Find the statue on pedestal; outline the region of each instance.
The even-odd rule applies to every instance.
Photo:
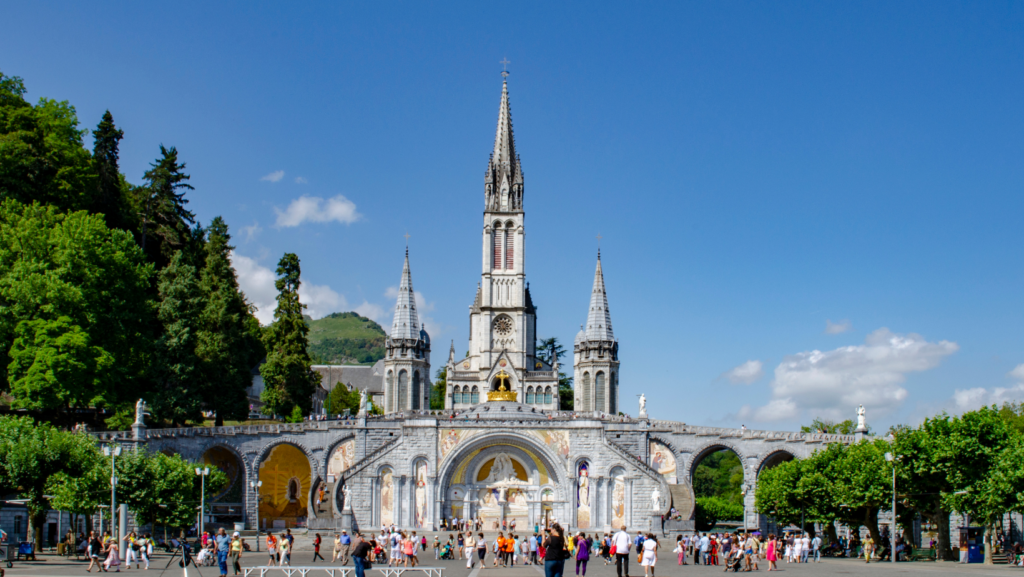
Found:
[[[350,496],[350,490],[346,484],[341,487],[343,499],[343,511],[348,512],[352,511]]]
[[[646,410],[646,398],[644,394],[640,394],[639,397],[639,418],[646,418],[647,415]]]
[[[145,424],[146,404],[144,400],[140,398],[136,403],[135,412],[135,420],[134,424],[144,426]]]
[[[856,432],[867,432],[868,430],[866,423],[866,410],[862,404],[858,406],[857,413],[857,425]]]
[[[357,416],[362,417],[366,415],[366,408],[367,394],[365,389],[361,389],[360,392],[359,402]]]
[[[652,509],[654,513],[659,514],[662,512],[661,498],[661,494],[659,488],[655,488],[651,495]]]

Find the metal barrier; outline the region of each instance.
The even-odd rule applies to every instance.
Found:
[[[354,567],[342,567],[322,565],[318,566],[261,566],[244,568],[244,577],[249,577],[259,570],[259,577],[265,577],[268,572],[274,570],[280,570],[288,577],[298,574],[302,577],[306,577],[310,571],[324,571],[331,577],[350,577],[355,571]],[[417,571],[425,573],[427,577],[443,577],[443,568],[439,567],[374,567],[369,571],[381,571],[384,577],[401,577],[404,572]]]

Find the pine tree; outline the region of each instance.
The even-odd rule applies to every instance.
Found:
[[[156,372],[158,393],[153,404],[157,417],[174,425],[201,420],[202,392],[195,387],[200,375],[200,360],[196,353],[201,315],[203,311],[203,297],[194,267],[188,263],[183,253],[178,252],[160,273],[158,286],[160,301],[158,316],[163,328],[163,333],[158,343],[158,361]]]
[[[232,248],[226,223],[218,216],[212,222],[207,230],[205,265],[200,274],[200,285],[205,302],[196,351],[202,363],[202,374],[204,406],[215,413],[215,424],[222,427],[224,419],[243,419],[248,415],[247,387],[251,385],[251,368],[261,360],[264,354],[262,341],[250,331],[249,319],[252,315],[251,308],[239,290],[236,275],[229,258]]]
[[[291,415],[298,406],[302,415],[308,415],[311,409],[311,398],[321,378],[311,369],[312,363],[307,352],[309,329],[302,314],[305,307],[299,300],[298,292],[301,273],[299,259],[294,253],[286,253],[279,262],[277,270],[279,277],[275,284],[279,292],[273,323],[268,329],[265,344],[267,351],[267,361],[259,369],[264,382],[264,390],[261,397],[267,411],[279,415]]]
[[[347,410],[354,416],[358,411],[360,393],[358,389],[351,389],[346,385],[339,382],[334,387],[328,396],[327,409],[328,414],[336,415],[341,414]]]
[[[126,229],[125,206],[122,186],[123,182],[119,169],[119,143],[125,133],[114,125],[111,113],[107,110],[98,126],[92,133],[94,138],[93,161],[98,178],[96,194],[93,199],[92,212],[104,215],[108,227],[114,229]]]
[[[188,247],[194,240],[195,235],[189,226],[195,224],[195,215],[184,207],[190,202],[185,197],[186,191],[195,189],[187,182],[191,177],[184,173],[185,163],[178,164],[178,154],[175,147],[167,148],[160,144],[161,156],[144,175],[148,185],[137,188],[137,193],[144,195],[139,200],[142,221],[140,245],[161,269],[178,252]]]

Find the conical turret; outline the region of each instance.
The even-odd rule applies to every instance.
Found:
[[[409,261],[408,248],[406,248],[404,265],[400,283],[390,338],[395,339],[410,339],[415,340],[420,339],[420,326],[416,308]]]
[[[586,340],[597,341],[615,341],[612,326],[605,287],[600,256],[600,250],[598,256],[585,334]]]

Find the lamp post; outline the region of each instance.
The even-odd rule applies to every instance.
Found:
[[[116,457],[120,456],[122,449],[121,445],[105,445],[103,448],[104,455],[111,458],[111,495],[110,516],[111,538],[118,539],[116,515],[116,486],[117,482],[115,466]]]
[[[262,481],[258,480],[254,481],[250,480],[249,484],[251,488],[256,494],[256,516],[255,514],[257,537],[256,544],[258,553],[260,551],[259,546],[260,541],[259,534],[260,530],[259,521],[259,509],[260,499],[259,490],[262,485]]]
[[[210,471],[209,467],[204,467],[202,468],[196,467],[195,470],[196,475],[201,477],[201,495],[200,516],[198,528],[198,534],[201,539],[205,522],[205,478],[209,475]]]
[[[884,455],[887,462],[892,462],[892,485],[893,489],[892,502],[892,517],[890,553],[892,563],[897,563],[896,546],[896,521],[897,517],[896,512],[896,458],[893,453],[888,452]]]

